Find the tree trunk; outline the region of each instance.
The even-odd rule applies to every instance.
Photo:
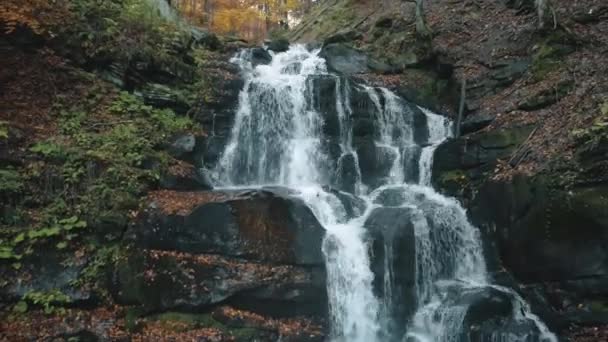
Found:
[[[424,0],[416,0],[416,32],[419,37],[424,38],[431,38],[432,34],[426,23],[424,12]]]

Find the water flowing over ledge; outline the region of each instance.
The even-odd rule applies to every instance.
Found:
[[[361,85],[341,76],[328,74],[324,60],[315,52],[296,44],[288,52],[276,54],[268,65],[254,65],[250,50],[243,50],[232,60],[240,66],[246,77],[230,139],[212,173],[217,186],[244,188],[271,186],[285,186],[306,202],[326,231],[323,247],[326,263],[331,338],[335,341],[408,341],[418,342],[469,341],[472,333],[484,341],[529,341],[552,342],[557,340],[514,290],[491,284],[485,264],[479,231],[468,222],[466,213],[457,201],[437,193],[430,187],[434,149],[451,134],[451,124],[446,118],[406,102],[388,90]],[[479,317],[479,309],[494,312],[496,317]],[[500,309],[486,309],[492,301],[500,303]]]

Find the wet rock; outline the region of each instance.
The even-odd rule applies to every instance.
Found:
[[[273,51],[278,53],[287,51],[289,48],[290,44],[288,40],[284,38],[278,38],[280,39],[276,39],[269,41],[266,45],[268,49],[268,50]]]
[[[339,43],[335,43],[324,46],[320,54],[321,57],[325,59],[329,70],[341,74],[350,75],[368,72],[368,57],[362,52],[344,44]]]
[[[416,299],[414,291],[415,285],[416,261],[415,252],[416,244],[413,220],[417,214],[413,208],[378,208],[373,210],[364,225],[368,230],[372,246],[371,266],[374,274],[374,286],[381,299],[384,295],[387,280],[392,294],[390,302],[394,304],[389,308],[390,314],[390,329],[395,336],[401,336],[408,320],[416,307]]]
[[[272,56],[270,54],[266,49],[258,47],[259,48],[252,48],[251,51],[251,62],[253,66],[270,64],[272,60]]]
[[[359,165],[363,183],[372,188],[375,188],[384,183],[387,177],[389,176],[392,164],[397,157],[398,151],[389,147],[381,146],[377,146],[375,142],[371,139],[364,139],[355,141],[354,146],[359,158]]]
[[[162,193],[163,197],[149,204],[126,234],[127,241],[141,248],[171,250],[194,253],[209,253],[260,261],[268,261],[285,264],[310,265],[324,265],[324,260],[321,250],[324,230],[308,207],[299,199],[266,190],[253,190],[241,192]],[[188,207],[173,211],[175,202],[184,202]]]
[[[355,193],[357,182],[358,184],[359,178],[358,163],[356,157],[353,153],[348,153],[339,157],[337,164],[337,181],[336,181],[338,189],[351,193]]]
[[[330,75],[313,75],[308,78],[307,83],[307,89],[312,95],[312,101],[311,105],[314,110],[320,113],[323,117],[323,131],[327,136],[336,137],[340,137],[340,122],[337,105],[337,95],[336,93],[338,80],[336,76]]]
[[[479,288],[477,289],[465,290],[464,294],[460,295],[455,304],[468,307],[467,308],[463,323],[463,331],[469,341],[483,341],[501,339],[512,339],[531,338],[538,337],[540,333],[532,321],[524,319],[518,319],[518,313],[514,313],[513,303],[514,299],[512,295],[493,288]]]
[[[347,218],[352,218],[361,216],[365,212],[367,205],[365,201],[359,197],[351,193],[346,192],[326,187],[324,190],[333,194],[339,199],[343,206],[346,212]]]

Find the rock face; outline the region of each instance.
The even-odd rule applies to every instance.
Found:
[[[324,231],[310,210],[300,200],[290,197],[286,189],[180,193],[165,191],[150,197],[148,205],[125,235],[125,243],[130,247],[114,272],[114,295],[119,302],[127,304],[139,304],[150,310],[204,309],[220,303],[229,302],[236,306],[275,317],[289,317],[299,315],[321,317],[327,313],[325,284],[324,261],[321,249]]]
[[[514,157],[517,150],[533,131],[533,127],[523,126],[519,127],[468,135],[455,139],[449,140],[438,147],[435,153],[433,172],[433,181],[438,188],[452,195],[461,195],[471,192],[474,184],[483,179],[484,172],[492,171],[498,159]]]
[[[576,188],[569,191],[555,190],[548,186],[547,180],[541,178],[531,179],[519,176],[508,183],[502,182],[490,182],[481,187],[478,194],[471,205],[471,214],[479,223],[488,239],[494,242],[500,258],[505,267],[510,270],[518,281],[542,289],[557,310],[588,311],[595,312],[594,321],[603,317],[603,322],[608,322],[601,307],[593,304],[608,295],[607,287],[608,283],[608,223],[605,208],[608,203],[608,186],[592,186]],[[580,314],[570,316],[564,320],[586,321]],[[581,304],[578,309],[573,303]]]
[[[194,119],[201,123],[207,135],[206,137],[197,139],[194,153],[195,159],[198,163],[197,167],[205,166],[212,167],[219,157],[223,147],[230,136],[230,132],[238,105],[238,98],[244,83],[237,66],[226,61],[212,61],[206,68],[209,80],[217,91],[215,91],[213,96],[208,96],[204,98],[198,109],[194,114]]]
[[[608,311],[601,305],[608,294],[608,249],[608,221],[606,208],[608,204],[608,187],[601,181],[573,186],[567,189],[557,185],[558,175],[541,175],[534,177],[518,175],[506,180],[487,180],[487,174],[492,171],[498,159],[515,160],[520,145],[531,133],[529,126],[505,130],[476,133],[448,141],[437,149],[435,160],[434,180],[442,190],[461,197],[469,208],[469,214],[474,224],[481,229],[489,267],[495,271],[504,268],[512,274],[516,282],[521,283],[535,306],[535,310],[556,330],[562,329],[570,324],[594,325],[608,323]],[[595,171],[589,171],[595,180],[602,180]],[[501,277],[497,274],[496,281],[502,282]],[[589,165],[598,165],[596,161],[591,161]]]
[[[368,57],[363,53],[347,45],[338,43],[334,43],[323,47],[320,56],[326,60],[328,68],[332,71],[342,74],[348,75],[364,73],[369,71],[368,64]]]

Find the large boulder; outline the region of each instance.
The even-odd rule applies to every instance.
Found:
[[[308,207],[299,199],[275,192],[260,190],[246,191],[203,192],[195,193],[160,192],[151,198],[150,202],[126,234],[126,239],[137,247],[149,249],[170,250],[193,253],[220,254],[226,256],[247,258],[251,260],[262,261],[284,264],[311,265],[323,265],[324,261],[321,247],[324,236],[324,230]]]
[[[266,43],[267,48],[272,51],[278,53],[284,52],[288,50],[290,45],[289,40],[288,40],[284,38],[277,38]]]
[[[283,317],[288,316],[316,314],[322,315],[326,312],[325,285],[323,268],[267,264],[216,255],[198,255],[169,251],[130,249],[117,265],[114,275],[113,295],[119,303],[141,305],[148,311],[184,310],[203,309],[227,301],[233,301],[235,305],[247,306],[252,303],[257,303],[257,311]]]
[[[539,338],[540,332],[532,320],[519,318],[519,313],[514,313],[514,304],[517,301],[512,294],[492,287],[476,288],[465,290],[456,297],[454,305],[467,308],[464,315],[462,331],[467,341],[521,340],[529,339],[534,340]]]
[[[237,307],[276,317],[289,317],[303,315],[322,317],[327,313],[326,301],[324,259],[321,248],[324,231],[309,208],[300,200],[290,195],[290,190],[282,188],[270,188],[261,190],[181,192],[159,191],[150,195],[146,205],[124,236],[124,242],[127,248],[114,269],[112,293],[117,301],[124,304],[141,305],[148,311],[185,310],[205,310],[221,303],[230,303]]]

